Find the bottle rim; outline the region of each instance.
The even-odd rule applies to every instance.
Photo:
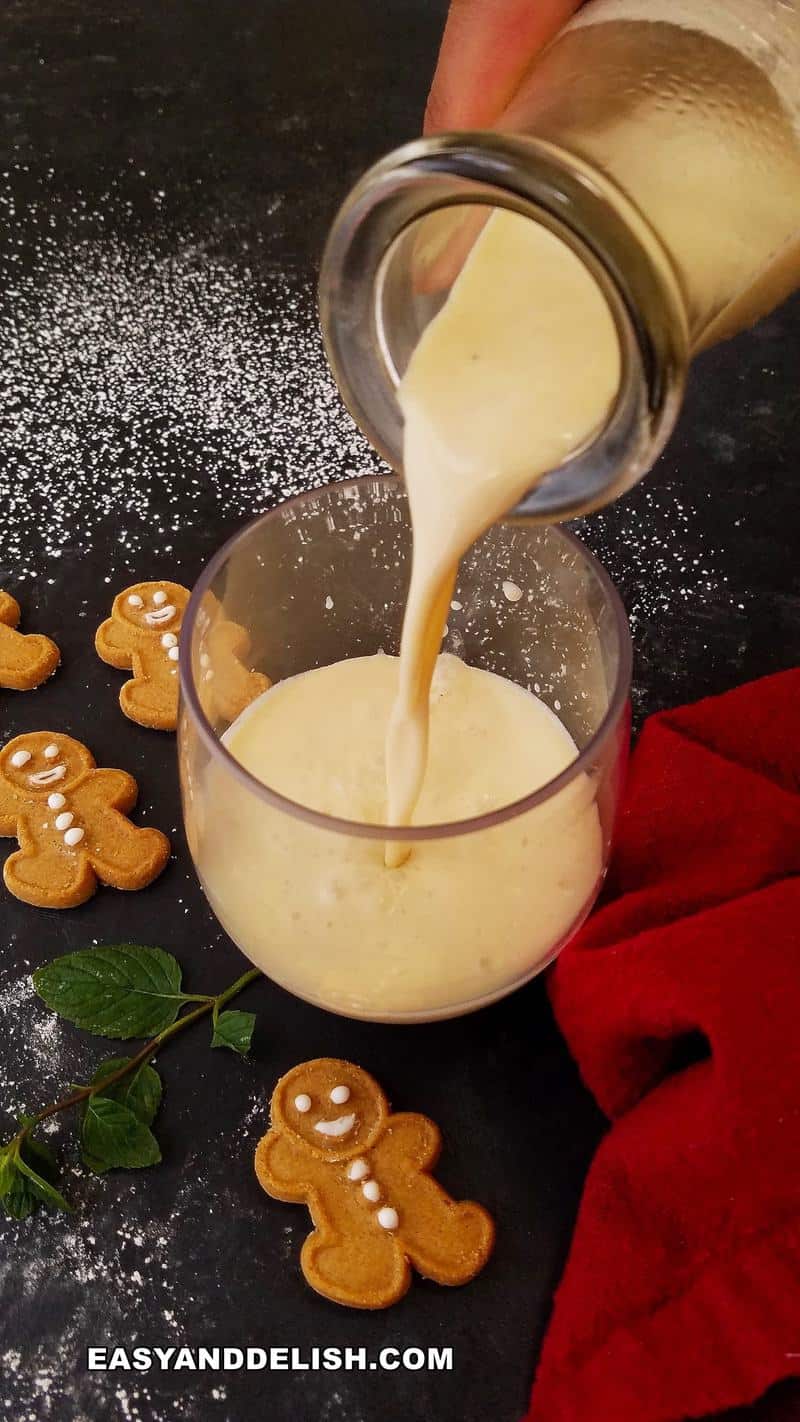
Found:
[[[399,376],[390,358],[382,296],[397,240],[422,218],[444,208],[471,204],[508,209],[546,226],[580,258],[602,290],[617,328],[621,355],[621,385],[604,424],[586,444],[534,485],[513,512],[550,522],[591,511],[615,498],[642,478],[666,443],[680,409],[689,361],[688,323],[680,286],[671,261],[655,232],[624,193],[604,174],[560,146],[531,137],[476,131],[440,135],[415,141],[393,151],[368,170],[343,203],[331,227],[319,274],[319,310],[328,360],[346,406],[368,439],[393,468],[402,470],[402,417],[396,395]]]

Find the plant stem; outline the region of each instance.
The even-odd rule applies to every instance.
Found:
[[[77,1088],[67,1096],[36,1113],[28,1124],[22,1128],[14,1139],[21,1145],[25,1138],[44,1120],[76,1105],[93,1095],[104,1091],[148,1062],[168,1040],[202,1017],[212,1012],[218,1012],[229,1001],[262,975],[259,969],[250,969],[216,997],[201,997],[199,1006],[181,1016],[146,1043],[138,1052],[116,1071],[95,1084]],[[199,997],[186,995],[185,1001],[196,1001]]]

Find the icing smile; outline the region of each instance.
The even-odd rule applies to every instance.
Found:
[[[45,786],[58,781],[62,779],[66,773],[66,765],[61,763],[29,776],[28,779],[30,784],[34,786]]]
[[[332,1121],[326,1121],[322,1120],[315,1123],[314,1129],[322,1135],[333,1137],[341,1137],[348,1133],[356,1123],[356,1114],[353,1112],[339,1117]]]
[[[170,622],[174,617],[176,613],[175,605],[168,604],[167,605],[145,614],[145,620],[149,626],[159,626]]]

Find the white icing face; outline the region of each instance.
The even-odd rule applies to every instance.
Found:
[[[303,1114],[307,1113],[311,1108],[312,1103],[309,1095],[305,1093],[301,1093],[295,1097],[294,1102],[295,1109],[299,1112]]]
[[[85,746],[60,733],[57,740],[49,741],[47,733],[38,732],[18,738],[0,750],[3,777],[8,779],[17,791],[27,797],[36,793],[43,810],[46,804],[52,810],[64,809],[64,796],[54,804],[49,792],[60,793],[79,781],[95,765],[91,755]]]
[[[67,766],[63,763],[48,768],[42,771],[32,774],[28,777],[29,783],[33,786],[40,787],[57,782],[65,777]]]
[[[339,1117],[332,1121],[321,1120],[315,1123],[315,1130],[326,1137],[339,1138],[350,1132],[356,1123],[356,1116],[354,1112]]]
[[[170,604],[160,605],[154,610],[146,613],[144,619],[147,625],[154,627],[162,626],[173,620],[176,615],[176,609],[174,605]],[[157,593],[154,598],[154,602],[159,595]]]
[[[115,599],[115,606],[138,631],[162,631],[169,627],[177,632],[189,593],[178,584],[167,583],[161,585],[153,582],[138,584],[135,589],[124,593],[121,604]]]
[[[350,1088],[345,1085],[337,1085],[330,1091],[330,1098],[331,1102],[337,1105],[345,1104],[350,1098]]]

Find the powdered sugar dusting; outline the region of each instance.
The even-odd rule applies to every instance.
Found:
[[[727,577],[717,570],[718,550],[705,546],[701,539],[696,509],[655,475],[647,482],[612,506],[581,522],[578,532],[601,560],[614,581],[625,591],[629,618],[634,632],[637,626],[661,614],[674,614],[681,608],[726,597]]]
[[[727,560],[724,546],[716,547],[706,538],[707,514],[671,484],[664,459],[638,487],[609,507],[580,522],[575,529],[603,564],[620,593],[628,615],[634,647],[633,705],[637,727],[650,712],[718,689],[711,678],[706,686],[702,676],[715,655],[724,657],[728,675],[735,675],[749,641],[750,598],[740,584],[733,590],[721,568]],[[714,497],[714,490],[698,490],[697,500]]]
[[[44,178],[22,209],[13,199],[12,172],[0,192],[0,221],[9,235],[0,247],[0,344],[0,499],[4,512],[0,562],[21,582],[75,547],[89,554],[97,529],[113,515],[119,543],[130,552],[155,545],[168,553],[178,532],[190,525],[201,498],[207,517],[209,492],[228,518],[252,515],[303,489],[378,467],[379,462],[345,411],[329,373],[316,320],[314,289],[306,277],[249,261],[246,248],[237,262],[209,254],[209,233],[141,234],[130,221],[128,236],[112,235],[106,208],[89,209],[78,193],[70,209],[49,198]]]
[[[7,1052],[3,1083],[4,1089],[0,1110],[12,1112],[31,1109],[26,1096],[27,1082],[34,1076],[42,1089],[57,1088],[63,1085],[61,1051],[64,1029],[58,1018],[48,1012],[35,994],[30,976],[18,976],[25,968],[15,963],[12,974],[0,976],[0,1030]]]

